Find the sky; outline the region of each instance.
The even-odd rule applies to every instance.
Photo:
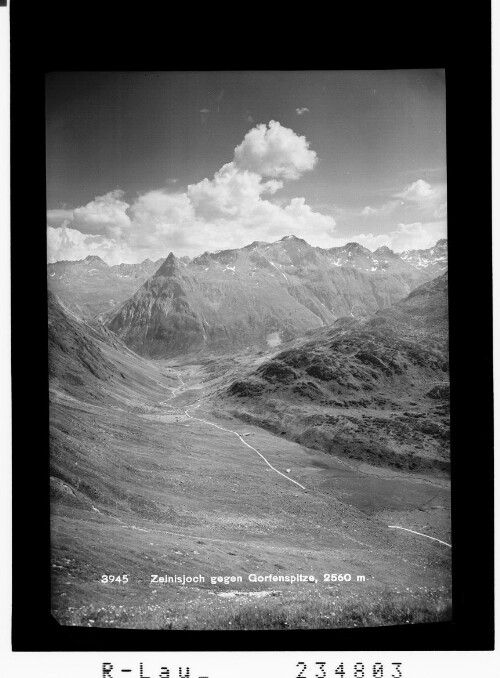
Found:
[[[172,251],[178,256],[242,247],[256,240],[272,242],[292,233],[317,247],[335,247],[355,240],[372,250],[385,244],[398,252],[429,247],[447,234],[445,73],[441,70],[389,70],[385,71],[101,72],[49,72],[46,82],[46,149],[48,261],[81,259],[94,253],[110,264],[156,260]]]

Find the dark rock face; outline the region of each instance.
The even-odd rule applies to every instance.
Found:
[[[285,364],[275,361],[266,365],[257,372],[263,379],[271,383],[289,384],[296,380],[297,376],[296,372]]]
[[[247,376],[253,385],[252,391],[227,389],[226,397],[238,396],[238,413],[251,415],[272,430],[285,430],[291,438],[309,446],[362,460],[416,470],[446,470],[449,464],[448,383],[448,336],[447,273],[413,290],[405,299],[367,319],[340,319],[331,326],[314,331],[292,349],[279,353]],[[339,412],[340,408],[349,411],[349,416]]]
[[[159,358],[187,352],[205,350],[218,352],[271,345],[271,335],[278,343],[301,335],[309,330],[333,324],[340,316],[362,318],[391,305],[404,297],[421,282],[431,277],[424,267],[416,268],[385,248],[377,256],[356,243],[328,250],[312,247],[299,238],[288,236],[275,243],[254,243],[244,248],[204,254],[187,263],[179,260],[171,253],[165,261],[132,297],[106,319],[107,326],[131,348],[142,355]]]
[[[243,398],[250,397],[257,395],[261,393],[265,390],[265,386],[261,383],[254,381],[234,381],[229,390],[229,395]]]

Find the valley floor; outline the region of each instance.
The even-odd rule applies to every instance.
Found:
[[[246,425],[213,405],[214,378],[200,364],[178,365],[171,362],[149,363],[147,379],[155,382],[149,397],[113,394],[115,406],[81,401],[53,388],[51,396],[51,427],[55,473],[51,520],[53,614],[61,624],[139,628],[245,628],[318,628],[385,625],[447,620],[451,613],[450,489],[448,480],[401,473],[346,461],[306,448],[254,426]],[[181,581],[163,583],[160,578],[178,576]]]

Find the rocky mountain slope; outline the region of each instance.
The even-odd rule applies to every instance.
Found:
[[[160,368],[134,354],[110,332],[97,322],[91,324],[64,307],[55,295],[49,291],[48,300],[48,328],[49,376],[51,499],[53,508],[60,505],[98,512],[112,501],[121,503],[126,510],[131,510],[141,515],[157,515],[157,507],[139,493],[129,469],[119,462],[120,446],[127,439],[120,434],[107,432],[105,423],[128,422],[131,412],[136,413],[136,421],[169,392],[168,387],[173,380],[164,374]],[[118,446],[114,453],[103,454],[103,450],[112,443]],[[116,468],[122,467],[122,483],[117,483]],[[136,435],[135,429],[127,435]]]
[[[48,288],[61,299],[65,306],[75,312],[81,317],[90,318],[118,306],[132,295],[161,265],[165,259],[160,259],[154,262],[148,259],[139,264],[121,264],[109,267],[99,256],[88,256],[84,260],[72,261],[60,261],[48,264]]]
[[[48,331],[49,385],[51,396],[76,399],[88,402],[105,402],[110,406],[127,399],[127,394],[149,396],[156,391],[164,395],[164,387],[158,387],[158,368],[134,353],[98,320],[84,320],[63,305],[58,297],[49,291],[48,296]]]
[[[447,273],[420,286],[391,308],[381,309],[368,319],[341,318],[330,327],[311,332],[307,338],[296,341],[292,347],[278,354],[244,377],[233,382],[223,395],[232,414],[286,436],[307,446],[360,461],[419,471],[447,471],[449,467],[449,406]]]
[[[89,391],[97,386],[101,382],[107,382],[116,372],[115,365],[105,356],[99,345],[92,336],[92,331],[78,318],[65,310],[55,295],[49,291],[48,296],[48,339],[49,361],[49,377],[51,385],[59,385],[68,392],[73,394],[80,393],[82,388]]]
[[[435,275],[439,275],[443,273],[447,270],[448,262],[447,239],[442,239],[437,242],[435,246],[431,248],[423,250],[410,250],[402,252],[400,256],[402,260],[419,269],[424,269]]]
[[[355,242],[342,247],[326,249],[313,247],[300,238],[288,236],[274,243],[255,242],[243,248],[203,254],[189,262],[180,261],[171,253],[162,265],[129,300],[116,310],[106,314],[105,322],[128,346],[142,355],[157,358],[172,356],[187,351],[222,351],[274,346],[298,336],[309,330],[329,325],[342,316],[363,317],[390,306],[405,296],[418,285],[434,277],[434,269],[412,264],[387,248],[380,248],[373,253]]]

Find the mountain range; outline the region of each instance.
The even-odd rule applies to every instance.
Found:
[[[109,267],[99,256],[89,255],[84,260],[70,261],[60,261],[48,264],[48,288],[64,303],[65,307],[73,311],[83,318],[91,318],[101,313],[118,306],[136,292],[139,287],[157,270],[165,259],[160,259],[154,262],[148,259],[138,264],[121,264]]]
[[[274,243],[254,242],[242,248],[203,254],[193,259],[179,259],[172,253],[151,273],[153,262],[131,265],[127,268],[109,267],[82,262],[74,264],[79,285],[84,287],[86,277],[100,283],[100,304],[104,309],[107,280],[114,285],[114,297],[119,297],[117,279],[119,275],[124,297],[134,284],[140,288],[120,305],[116,303],[99,313],[101,320],[132,349],[141,355],[154,358],[167,358],[181,353],[218,352],[275,347],[310,330],[330,325],[341,316],[366,317],[399,301],[416,287],[442,273],[447,268],[447,242],[441,239],[433,248],[397,254],[385,246],[372,252],[358,243],[327,249],[314,247],[296,236],[287,236]],[[74,284],[55,275],[51,288],[70,290]],[[81,298],[69,303],[85,305],[85,300]],[[66,263],[66,277],[71,267]],[[123,285],[123,275],[130,276]]]

